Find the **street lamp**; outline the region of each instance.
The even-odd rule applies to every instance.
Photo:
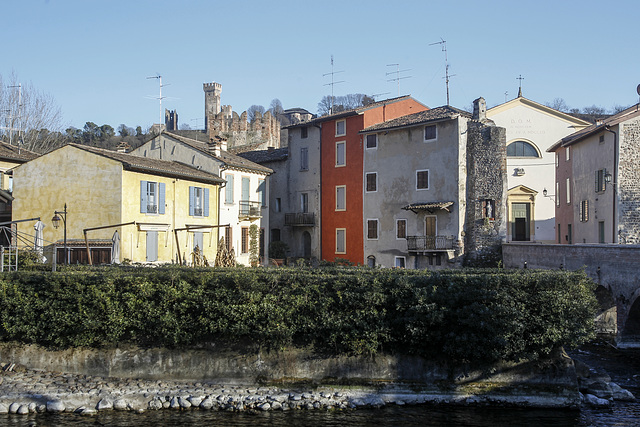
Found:
[[[67,227],[66,223],[67,215],[67,206],[65,202],[64,211],[54,211],[54,215],[52,219],[52,223],[55,229],[59,229],[58,228],[62,219],[64,230],[64,264],[68,264],[67,251]]]

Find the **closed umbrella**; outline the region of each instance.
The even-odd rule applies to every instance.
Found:
[[[34,244],[34,250],[40,254],[40,258],[43,260],[45,259],[43,255],[43,245],[44,241],[43,236],[43,230],[45,225],[42,221],[38,220],[34,226],[35,231]]]
[[[112,239],[111,256],[111,264],[119,264],[120,262],[120,237],[118,231],[116,230],[113,235]]]

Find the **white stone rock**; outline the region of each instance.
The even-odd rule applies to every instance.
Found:
[[[60,400],[51,400],[53,401],[49,401],[46,403],[47,411],[50,412],[64,412],[66,407],[64,403]]]
[[[98,411],[105,410],[109,410],[113,409],[114,404],[112,400],[108,398],[103,398],[97,403],[96,408]]]
[[[150,401],[149,401],[148,405],[149,409],[156,410],[162,409],[163,407],[163,403],[159,398],[158,400],[157,398]]]
[[[116,410],[120,411],[124,411],[128,409],[128,403],[126,400],[122,399],[116,399],[113,404],[113,409]]]
[[[37,406],[35,402],[32,402],[28,404],[28,409],[30,413],[32,413],[36,412],[37,408]]]
[[[612,389],[613,399],[617,401],[635,401],[635,396],[629,391],[619,386],[618,384],[611,382],[610,385]]]
[[[17,414],[24,415],[28,414],[29,412],[28,405],[22,404],[24,405],[20,405],[17,411]]]
[[[209,397],[207,397],[199,405],[201,409],[203,409],[208,410],[212,408],[214,404],[213,400]]]
[[[597,408],[607,408],[611,406],[612,402],[606,399],[602,399],[594,395],[590,394],[586,394],[585,397],[585,401],[590,405]]]
[[[16,414],[20,405],[19,403],[15,402],[14,402],[10,404],[8,411],[11,414]]]
[[[191,407],[192,405],[188,399],[188,397],[179,397],[178,400],[179,406],[186,409]]]
[[[276,401],[275,401],[270,404],[272,410],[278,410],[282,409],[282,404],[280,402]]]
[[[9,411],[7,406],[1,403],[0,404],[0,414],[7,414]]]
[[[192,396],[187,399],[189,401],[191,405],[195,407],[199,407],[203,400],[203,397],[197,396]]]
[[[267,402],[260,404],[256,407],[259,409],[263,411],[269,411],[271,409],[271,405]]]

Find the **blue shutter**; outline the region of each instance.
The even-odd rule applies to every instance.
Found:
[[[189,214],[190,216],[194,216],[194,204],[195,206],[194,200],[195,196],[194,193],[194,188],[193,186],[189,186]]]
[[[159,183],[158,209],[158,213],[161,214],[165,214],[165,183]]]
[[[207,217],[209,216],[209,190],[208,188],[204,188],[203,190],[204,196],[203,206],[204,210],[204,216]]]
[[[246,177],[242,177],[241,182],[241,201],[249,201],[250,199],[250,178]]]
[[[265,180],[261,179],[257,182],[259,182],[257,190],[257,192],[259,195],[259,200],[262,206],[266,206],[266,185]]]
[[[143,213],[147,213],[147,181],[141,181],[140,184],[140,212]]]
[[[234,200],[234,175],[230,174],[226,174],[226,180],[227,182],[225,190],[225,203],[231,204]]]

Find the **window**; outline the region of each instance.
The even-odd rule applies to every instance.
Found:
[[[250,199],[250,177],[242,177],[241,180],[241,201],[249,201]]]
[[[259,179],[258,182],[258,186],[256,190],[256,191],[258,195],[258,199],[263,207],[267,206],[266,193],[266,183],[264,179]]]
[[[416,171],[416,188],[419,190],[425,189],[429,189],[429,171],[427,170],[419,170],[421,171]]]
[[[247,227],[242,227],[241,232],[241,254],[245,254],[249,252],[249,228]]]
[[[561,230],[561,224],[558,224],[557,227],[557,243],[559,244],[563,243],[562,242],[561,235],[562,237]]]
[[[396,238],[399,239],[406,239],[407,235],[406,233],[407,221],[406,219],[398,219],[396,222]]]
[[[234,175],[230,174],[226,174],[225,177],[226,182],[225,191],[225,203],[230,204],[234,203]]]
[[[568,224],[567,226],[567,230],[568,234],[567,233],[566,239],[569,244],[572,244],[572,224]]]
[[[275,204],[274,211],[277,212],[281,212],[281,198],[276,198],[275,200]]]
[[[303,146],[300,150],[300,169],[301,171],[305,171],[309,169],[308,160],[308,148]]]
[[[570,179],[568,178],[566,178],[566,203],[569,204],[571,203],[571,196]]]
[[[369,149],[373,149],[377,148],[377,134],[368,134],[370,135],[366,135],[366,148]]]
[[[300,202],[300,212],[304,213],[308,213],[309,212],[308,201],[308,193],[301,193]]]
[[[524,141],[514,141],[507,146],[507,157],[540,157],[538,151],[535,146],[528,142]]]
[[[165,214],[165,184],[151,181],[140,181],[140,213],[157,214]]]
[[[231,226],[227,226],[226,228],[225,226],[225,244],[228,251],[231,251],[233,247],[232,242],[232,230]]]
[[[604,242],[605,244],[605,222],[603,221],[599,221],[598,224],[598,229],[599,243],[603,244]]]
[[[340,229],[336,229],[336,251],[334,251],[338,254],[342,254],[346,253],[346,229],[342,228]]]
[[[589,217],[588,214],[588,200],[582,200],[580,204],[580,210],[579,214],[581,223],[582,222],[587,222]]]
[[[373,240],[377,240],[378,238],[378,220],[376,219],[371,219],[367,220],[367,239]]]
[[[346,124],[345,120],[338,120],[340,121],[336,121],[336,132],[335,136],[342,136],[346,134]]]
[[[605,135],[603,134],[599,136],[599,143],[604,143],[605,139]]]
[[[595,192],[598,193],[604,192],[606,189],[606,184],[605,177],[606,171],[605,169],[601,169],[596,171],[595,178]]]
[[[202,232],[194,232],[193,235],[193,247],[195,252],[196,247],[198,248],[201,253],[204,248],[204,233]]]
[[[346,210],[346,186],[336,186],[336,211],[342,211]]]
[[[281,230],[277,228],[275,228],[271,230],[271,239],[270,237],[271,242],[276,242],[281,240]]]
[[[209,215],[209,189],[200,187],[190,186],[189,189],[189,216],[208,217]]]
[[[308,137],[308,128],[309,127],[305,126],[301,128],[301,139],[304,139]]]
[[[558,168],[559,164],[559,154],[557,151],[555,154],[555,167]]]
[[[406,258],[403,256],[396,256],[395,259],[395,267],[400,268],[405,268],[406,266]]]
[[[556,202],[556,206],[559,207],[560,205],[560,193],[559,186],[560,186],[559,182],[556,182],[556,192],[555,196]]]
[[[569,161],[570,159],[570,146],[567,146],[565,149],[565,161]]]
[[[345,153],[345,142],[343,141],[341,142],[337,142],[336,145],[336,166],[345,166],[346,162]]]
[[[377,173],[373,172],[374,173],[366,173],[366,192],[373,192],[377,191]]]
[[[425,126],[424,133],[424,140],[427,141],[436,140],[437,138],[437,129],[436,125],[428,125],[430,126]]]

